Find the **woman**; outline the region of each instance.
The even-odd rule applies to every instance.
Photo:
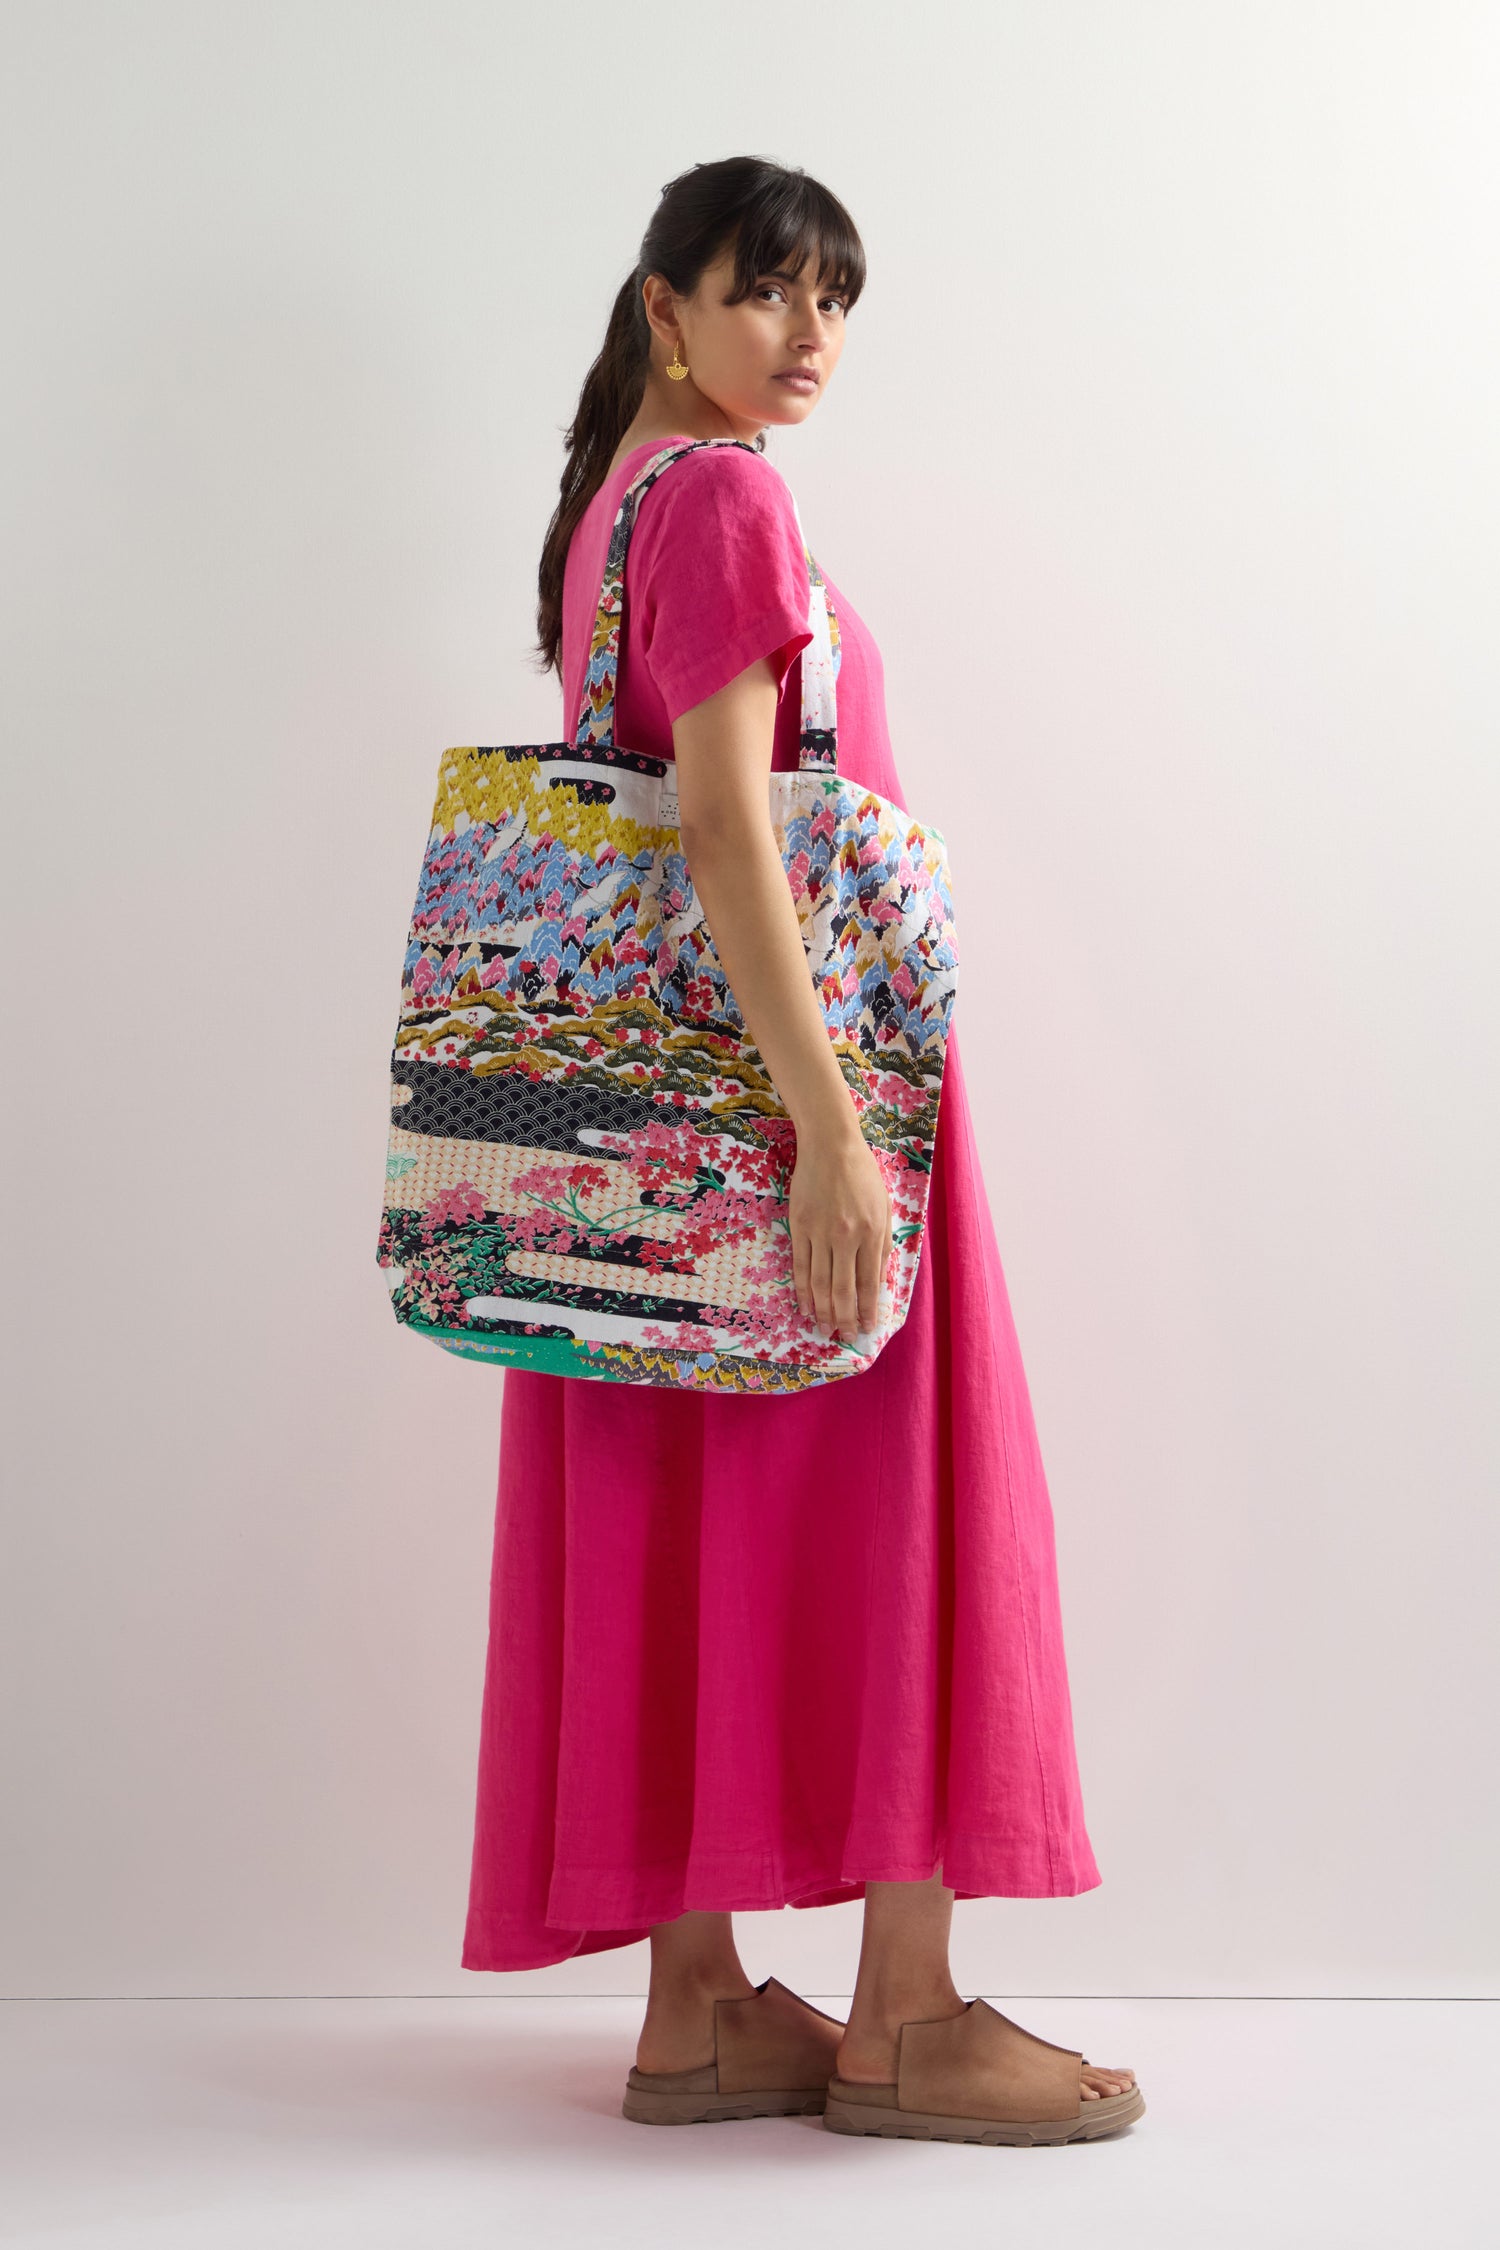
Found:
[[[866,1371],[798,1393],[756,1398],[507,1370],[465,1967],[518,1970],[650,1938],[651,1987],[624,2114],[652,2123],[812,2110],[838,2129],[1004,2140],[1097,2138],[1142,2111],[1131,2071],[1099,2069],[957,1993],[947,1955],[954,1898],[1077,1895],[1100,1882],[1080,1804],[1046,1484],[967,1106],[955,1029],[949,1041],[922,1255],[909,1315]],[[569,460],[540,568],[539,645],[576,725],[610,533],[627,484],[666,441],[731,438],[676,459],[642,495],[627,557],[615,733],[625,747],[676,761],[684,852],[725,973],[798,1133],[789,1214],[798,1302],[824,1333],[870,1327],[890,1243],[890,1204],[824,1028],[767,810],[767,773],[798,765],[801,649],[809,643],[809,570],[790,490],[763,452],[765,429],[805,423],[826,393],[865,274],[862,246],[845,207],[801,171],[745,157],[695,167],[665,188],[568,430]],[[821,1904],[864,1898],[859,1977],[846,2026],[740,1964],[732,1910]],[[886,731],[880,653],[845,595],[828,583],[841,637],[836,687],[839,771],[905,807]]]

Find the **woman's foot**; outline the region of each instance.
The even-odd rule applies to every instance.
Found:
[[[907,2005],[896,2019],[858,2020],[853,2012],[837,2052],[835,2067],[838,2077],[854,2083],[894,2084],[897,2078],[899,2029],[901,2021],[924,2021],[961,2014],[968,2003],[953,1993],[921,2004]],[[1080,2099],[1087,2101],[1118,2094],[1136,2085],[1132,2069],[1109,2069],[1085,2063],[1080,2070]]]

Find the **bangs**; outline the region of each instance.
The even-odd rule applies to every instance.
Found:
[[[865,286],[866,266],[863,246],[849,216],[838,200],[805,175],[794,175],[779,182],[747,211],[738,228],[735,251],[735,286],[729,301],[737,302],[749,295],[759,275],[777,269],[797,275],[813,260],[820,290],[840,292],[852,308]]]

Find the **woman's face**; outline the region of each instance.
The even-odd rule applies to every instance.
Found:
[[[752,435],[765,426],[805,422],[823,395],[843,348],[847,307],[836,289],[820,289],[810,262],[798,277],[779,271],[758,274],[749,296],[736,304],[723,301],[735,283],[732,247],[704,272],[692,298],[662,297],[664,324],[681,328],[680,358],[689,367],[689,379],[665,387],[679,394],[693,385],[723,413],[740,434]],[[672,340],[657,336],[652,347],[663,370],[672,358]],[[783,380],[794,369],[817,378],[812,382]]]

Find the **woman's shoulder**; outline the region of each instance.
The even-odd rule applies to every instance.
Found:
[[[795,504],[789,486],[777,466],[755,449],[733,444],[705,445],[672,461],[640,497],[636,522],[644,551],[670,538],[689,538],[738,546],[757,540],[799,538]]]
[[[700,446],[670,462],[641,497],[626,566],[636,654],[649,667],[671,722],[762,656],[773,659],[779,683],[808,639],[809,579],[805,551],[788,487],[775,465],[748,445],[717,443]]]
[[[620,496],[653,455],[680,444],[691,448],[667,463],[641,497],[641,511],[654,494],[691,492],[754,496],[791,495],[785,479],[775,463],[754,447],[741,442],[716,441],[696,444],[689,437],[647,440],[613,462],[601,486],[601,492],[617,486]]]

